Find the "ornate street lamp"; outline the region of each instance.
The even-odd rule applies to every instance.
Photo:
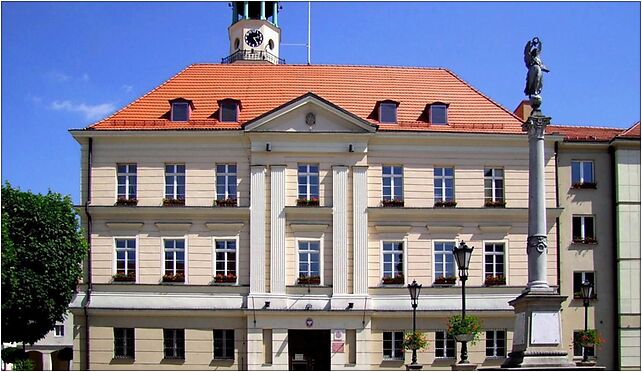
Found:
[[[465,285],[468,275],[469,264],[474,247],[469,247],[461,240],[459,247],[454,247],[453,252],[458,267],[460,279],[462,283],[462,321],[465,321],[466,317],[465,306]],[[462,340],[461,357],[459,364],[469,364],[467,346],[467,341]]]
[[[594,289],[592,283],[586,280],[580,285],[582,300],[583,298],[583,303],[585,311],[585,324],[584,330],[586,335],[588,328],[588,308],[590,303],[590,299],[592,298]],[[583,347],[583,358],[582,362],[587,362],[588,360],[587,347]]]
[[[422,286],[422,285],[413,280],[413,282],[407,285],[411,299],[411,303],[413,311],[413,320],[412,333],[414,338],[416,330],[416,309],[418,305],[418,300]],[[421,365],[417,364],[416,344],[413,344],[412,351],[412,362],[408,367],[408,369],[421,369]]]

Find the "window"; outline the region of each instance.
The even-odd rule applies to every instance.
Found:
[[[404,332],[400,331],[388,331],[383,333],[383,360],[404,360],[404,350],[403,346]]]
[[[506,353],[506,330],[490,330],[486,332],[486,357],[505,357]]]
[[[485,204],[488,206],[493,205],[502,205],[503,207],[504,201],[504,178],[503,180],[504,173],[503,169],[499,168],[485,168],[484,173]]]
[[[434,196],[435,202],[445,202],[454,201],[454,168],[434,168]]]
[[[237,168],[236,164],[216,164],[216,177],[217,199],[219,201],[228,200],[232,200],[236,201],[237,197]]]
[[[455,277],[455,265],[453,251],[455,247],[455,242],[434,242],[435,266],[435,280],[442,277],[445,278],[451,277]]]
[[[237,245],[235,239],[226,240],[222,239],[215,239],[215,256],[216,258],[215,271],[216,276],[232,277],[236,278],[236,264],[237,252],[236,254]]]
[[[489,276],[498,277],[505,277],[504,264],[504,252],[505,248],[504,243],[496,242],[492,243],[485,243],[484,248],[484,262],[485,278],[488,278]]]
[[[117,177],[118,187],[117,185],[118,193],[117,198],[122,199],[129,200],[137,198],[137,164],[117,164]]]
[[[54,337],[64,337],[64,324],[61,324],[59,323],[54,325]]]
[[[403,242],[383,242],[383,278],[392,278],[403,277],[404,273],[403,264]],[[402,282],[396,284],[404,284]]]
[[[573,272],[573,297],[577,299],[582,299],[581,289],[581,285],[585,280],[593,284],[593,290],[592,297],[597,298],[595,284],[594,272]]]
[[[134,328],[113,328],[114,336],[114,359],[129,358],[135,358],[135,345]]]
[[[136,272],[136,239],[132,238],[122,239],[118,238],[115,239],[116,261],[116,274],[121,274],[135,278]]]
[[[384,201],[388,201],[395,200],[403,201],[403,166],[398,166],[384,165],[382,168],[383,198]]]
[[[171,110],[171,121],[189,121],[189,102],[173,102]]]
[[[571,164],[571,182],[573,186],[578,186],[584,184],[594,184],[593,161],[572,161]]]
[[[220,101],[219,105],[220,115],[220,122],[238,122],[238,104],[236,101],[228,100],[223,100],[225,101]]]
[[[298,164],[298,200],[318,200],[319,196],[319,168],[318,164]]]
[[[443,125],[447,124],[447,105],[441,104],[434,104],[430,106],[430,124]]]
[[[227,330],[214,330],[214,359],[234,359],[234,330],[229,329]]]
[[[573,216],[572,220],[573,242],[580,243],[595,243],[596,241],[595,235],[594,216]]]
[[[185,359],[185,350],[184,329],[163,329],[164,347],[164,359]]]
[[[170,276],[177,276],[181,275],[184,276],[185,272],[185,239],[164,239],[164,274]]]
[[[165,199],[176,199],[185,200],[185,164],[165,164]]]
[[[455,358],[455,341],[453,337],[449,337],[446,331],[436,331],[435,336],[435,356],[438,358]]]
[[[316,240],[300,240],[298,243],[299,267],[299,278],[311,278],[315,277],[320,279],[320,241]]]
[[[382,123],[397,123],[397,103],[386,102],[388,103],[380,103],[379,108],[379,121]]]
[[[585,348],[588,357],[595,357],[595,347],[584,347],[579,343],[579,339],[580,331],[574,331],[573,334],[573,353],[574,357],[583,357]]]

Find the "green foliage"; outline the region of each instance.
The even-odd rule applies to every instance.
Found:
[[[62,321],[75,290],[76,285],[82,273],[82,261],[87,253],[87,244],[80,230],[76,212],[69,197],[50,192],[45,195],[21,191],[6,183],[2,189],[2,342],[21,342],[32,344],[39,340],[51,330],[56,322]]]
[[[14,362],[13,366],[13,370],[16,371],[31,371],[35,370],[35,366],[32,360],[30,359],[21,359]]]
[[[597,346],[605,342],[605,341],[599,334],[596,329],[589,329],[585,330],[582,330],[578,332],[577,338],[575,342],[583,346],[593,345]]]
[[[463,335],[468,334],[473,335],[473,339],[470,344],[473,345],[479,340],[482,327],[481,321],[478,317],[474,316],[468,315],[464,318],[460,315],[454,315],[449,318],[448,323],[448,330],[447,332],[449,336]]]
[[[16,360],[25,359],[27,358],[26,352],[21,348],[15,347],[8,347],[3,349],[2,348],[1,355],[2,361],[13,364]]]
[[[427,339],[423,333],[416,331],[418,332],[406,332],[404,337],[403,346],[405,350],[411,350],[415,349],[417,350],[421,350],[425,349],[428,345]]]

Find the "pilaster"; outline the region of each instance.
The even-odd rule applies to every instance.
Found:
[[[348,255],[347,232],[347,191],[348,167],[344,166],[333,166],[332,170],[333,182],[333,274],[333,281],[332,285],[333,291],[333,295],[341,295],[347,293],[347,267]]]
[[[356,295],[368,295],[368,259],[367,255],[368,245],[368,220],[367,209],[368,203],[367,166],[354,166],[353,168],[353,266],[353,293]]]
[[[265,293],[265,215],[265,205],[266,201],[265,188],[265,179],[266,167],[262,165],[255,165],[251,167],[251,173],[250,212],[250,294]]]
[[[270,223],[271,229],[270,243],[271,251],[271,258],[270,285],[271,293],[280,294],[285,294],[285,286],[286,270],[285,266],[286,260],[285,237],[285,215],[284,211],[285,205],[285,175],[286,165],[270,165],[271,177],[271,219]]]

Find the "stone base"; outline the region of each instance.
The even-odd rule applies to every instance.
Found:
[[[527,369],[535,367],[555,369],[560,367],[565,368],[575,367],[575,364],[568,360],[568,352],[560,350],[561,351],[518,351],[509,353],[507,358],[501,367],[504,368],[523,368]]]
[[[407,364],[406,366],[406,370],[422,370],[423,366],[424,365],[420,364],[416,363],[418,364]]]
[[[596,366],[596,362],[594,361],[589,361],[583,362],[585,361],[580,361],[575,363],[577,364],[575,365],[582,367],[591,367]]]
[[[476,370],[478,366],[477,364],[471,363],[463,363],[459,364],[455,364],[451,365],[451,370],[456,371],[469,371]]]

